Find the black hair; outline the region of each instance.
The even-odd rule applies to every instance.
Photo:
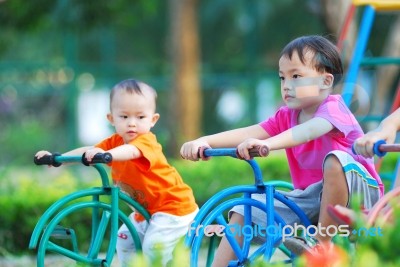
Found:
[[[313,60],[314,66],[317,71],[330,73],[334,76],[334,80],[333,85],[335,85],[340,81],[343,76],[343,68],[341,58],[339,53],[335,45],[330,41],[326,38],[321,36],[315,35],[308,36],[304,36],[296,38],[284,47],[281,53],[281,57],[285,56],[291,59],[294,52],[297,52],[299,58],[304,65],[305,55],[308,51],[314,52]]]
[[[143,93],[139,85],[139,81],[138,81],[134,79],[126,79],[128,80],[124,80],[115,85],[112,90],[110,95],[110,99],[112,99],[114,94],[116,90],[123,89],[130,93],[132,93],[143,94]]]
[[[155,102],[157,98],[157,94],[155,90],[150,86],[140,81],[133,79],[127,79],[120,82],[113,87],[110,93],[110,105],[111,105],[114,95],[118,90],[124,90],[129,93],[135,93],[140,95],[144,95],[144,90],[150,90],[150,91],[154,96],[154,100]]]

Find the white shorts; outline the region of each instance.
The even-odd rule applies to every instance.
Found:
[[[165,266],[172,258],[173,251],[179,240],[187,234],[189,226],[193,220],[198,211],[199,210],[184,216],[177,216],[161,212],[157,212],[152,215],[149,223],[146,221],[137,222],[134,218],[134,212],[129,217],[137,232],[141,241],[143,254],[151,260],[153,258],[161,254],[163,266]],[[118,231],[117,250],[118,258],[122,267],[129,266],[135,253],[135,247],[133,239],[126,225],[124,223]]]

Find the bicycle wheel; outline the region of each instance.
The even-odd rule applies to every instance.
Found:
[[[230,266],[243,266],[260,258],[266,261],[270,260],[281,240],[281,236],[278,231],[275,235],[269,234],[268,237],[257,231],[251,221],[251,211],[253,207],[264,211],[268,210],[267,205],[250,198],[252,193],[265,193],[264,189],[254,186],[236,186],[222,191],[210,199],[201,209],[190,228],[186,243],[191,249],[191,254],[190,263],[192,267],[203,266],[210,266],[213,258],[218,236],[225,235],[238,260],[231,262]],[[226,213],[233,207],[239,205],[245,205],[245,222],[241,229],[235,229],[235,234],[232,230],[232,226],[229,226],[226,219]],[[270,225],[278,225],[282,226],[286,224],[279,215],[273,213],[270,206],[271,212],[266,213],[266,219]],[[224,229],[219,233],[209,233],[208,229],[215,224]],[[243,244],[239,245],[234,236],[236,234],[243,235]],[[281,254],[280,259],[290,261],[286,250],[285,254]],[[234,197],[238,193],[243,193],[242,197]],[[273,193],[269,193],[273,198]],[[271,198],[267,203],[273,200]]]
[[[119,208],[119,203],[126,203],[141,211],[146,218],[148,218],[147,212],[137,203],[124,194],[119,191],[117,187],[109,188],[97,188],[86,190],[71,194],[53,204],[45,214],[43,220],[39,221],[31,240],[31,248],[37,244],[38,238],[38,231],[42,232],[37,248],[37,266],[41,267],[45,265],[45,257],[47,253],[55,253],[61,255],[71,260],[64,260],[58,265],[67,264],[70,266],[74,261],[78,263],[93,266],[110,266],[115,254],[115,250],[117,237],[117,233],[120,223],[126,224],[134,240],[135,246],[137,251],[141,251],[141,246],[139,238],[136,231],[127,215]],[[92,228],[91,232],[85,229]],[[90,240],[89,244],[86,240]],[[45,227],[42,226],[46,223]]]

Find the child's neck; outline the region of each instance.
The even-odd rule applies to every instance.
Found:
[[[306,108],[301,109],[298,116],[298,123],[300,124],[312,119],[315,113],[319,107],[323,102],[329,95],[327,95],[323,97],[320,102]]]
[[[313,118],[314,115],[318,108],[321,103],[318,103],[320,104],[314,106],[303,109],[300,110],[298,117],[298,123],[300,124],[305,122]]]
[[[315,112],[313,112],[311,113],[304,110],[300,110],[298,117],[298,124],[301,124],[313,118],[313,116]]]

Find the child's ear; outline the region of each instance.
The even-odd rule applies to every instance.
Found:
[[[110,123],[110,124],[114,126],[114,122],[113,117],[111,113],[108,113],[107,116],[107,118]]]
[[[160,114],[159,113],[155,113],[154,115],[153,113],[152,122],[152,127],[155,125],[160,117]]]
[[[323,89],[328,89],[332,87],[333,85],[334,78],[332,74],[328,73],[327,73],[323,75],[323,78],[321,82],[320,88]]]

